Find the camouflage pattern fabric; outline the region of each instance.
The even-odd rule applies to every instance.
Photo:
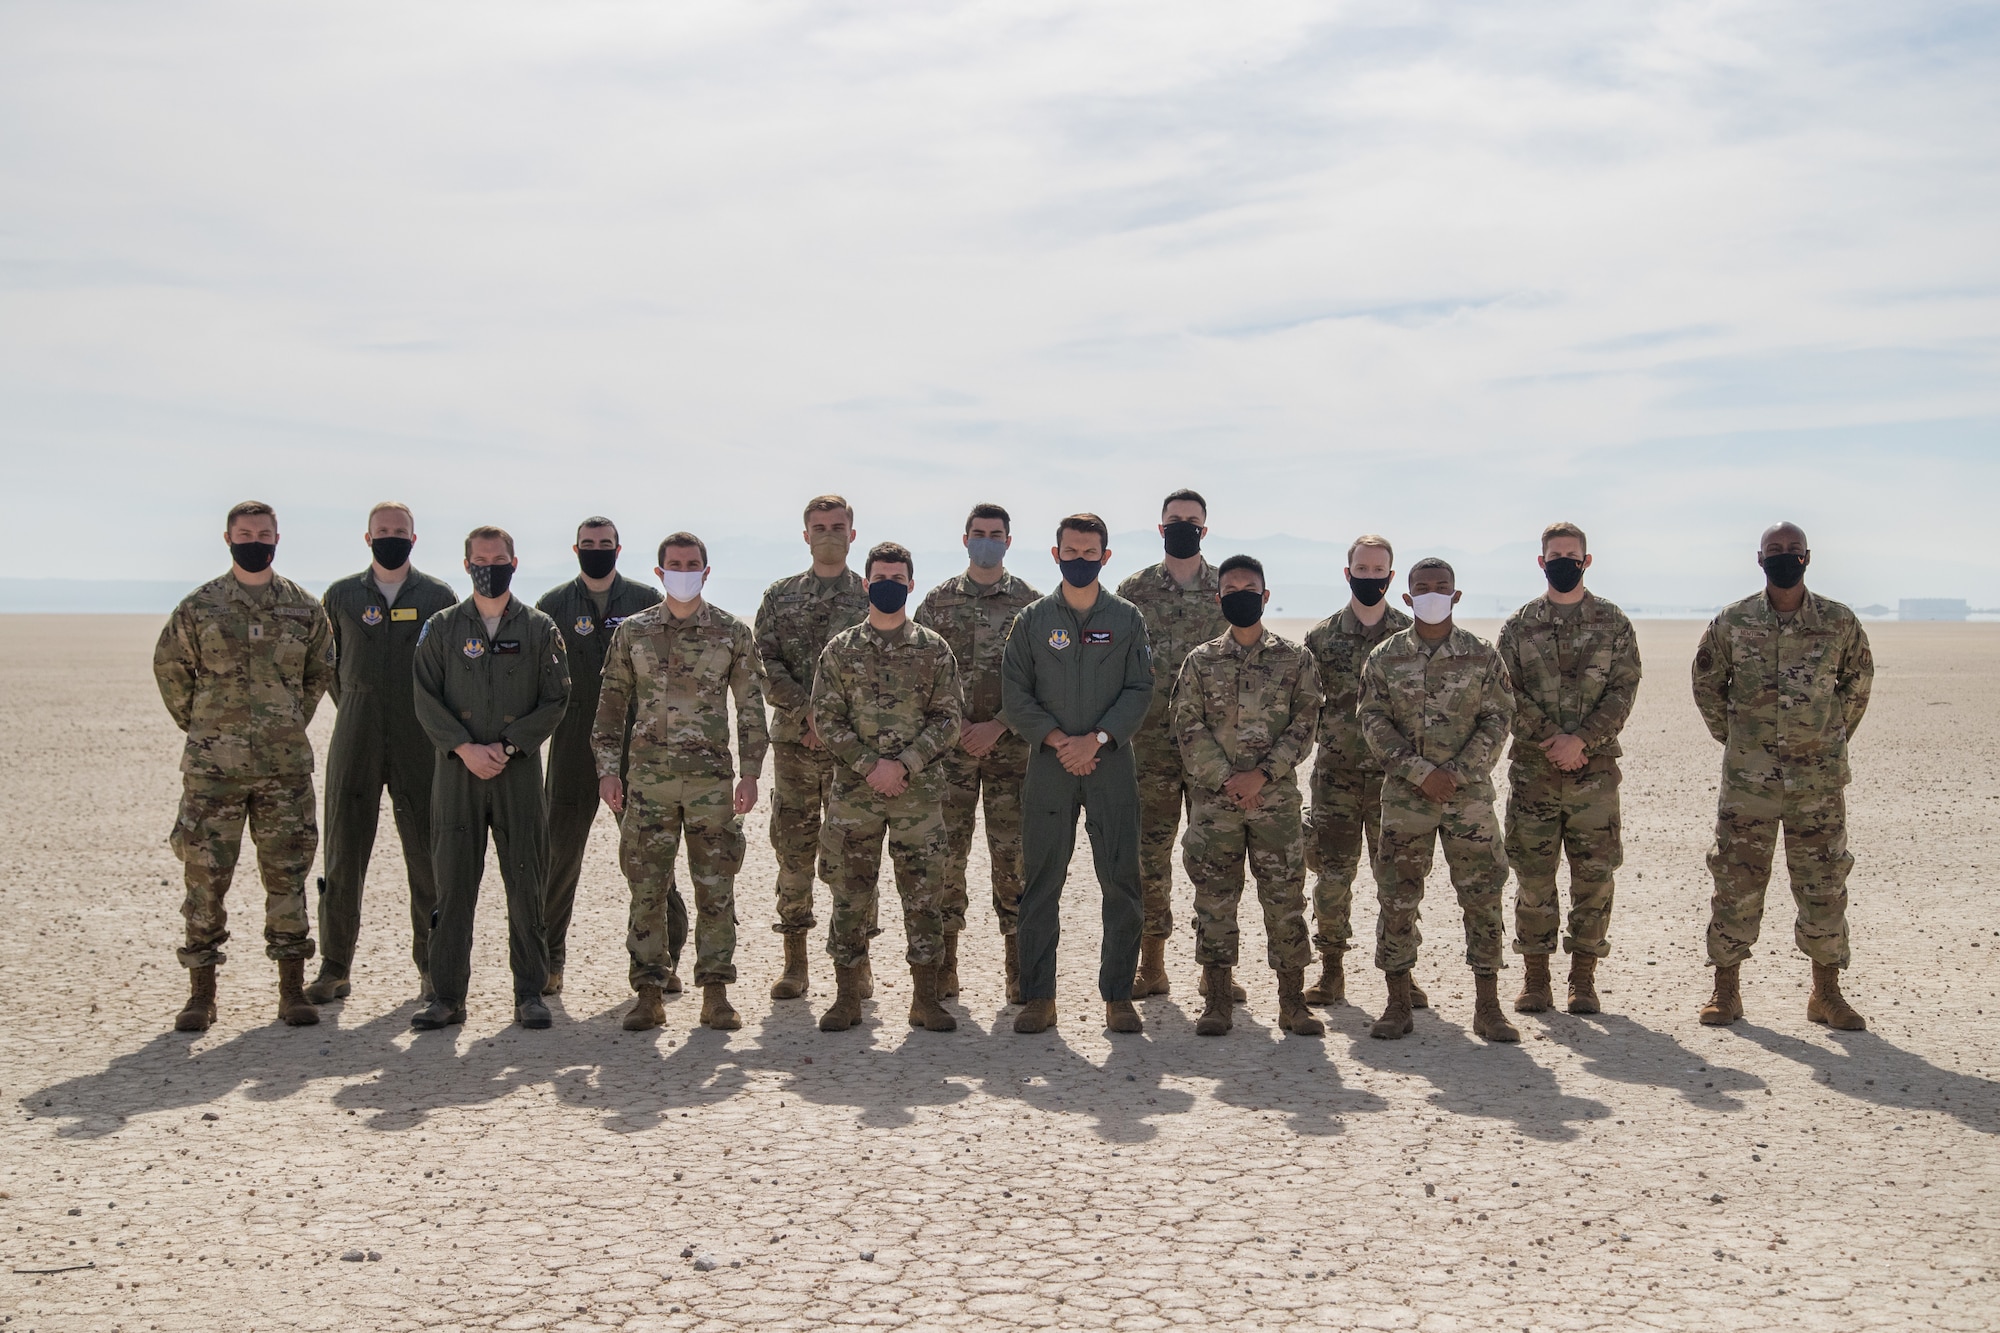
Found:
[[[830,581],[821,579],[810,570],[775,582],[766,589],[755,619],[755,642],[765,670],[764,692],[773,712],[771,739],[777,744],[802,744],[813,680],[821,654],[834,634],[863,620],[869,610],[864,580],[849,569]]]
[[[1144,937],[1163,938],[1172,933],[1171,899],[1173,848],[1188,792],[1178,744],[1172,733],[1171,706],[1174,683],[1189,652],[1229,628],[1216,599],[1220,583],[1216,567],[1203,558],[1193,584],[1183,588],[1161,562],[1133,574],[1119,584],[1118,595],[1138,607],[1144,617],[1155,670],[1156,686],[1145,722],[1132,739],[1140,799],[1140,870],[1145,912]]]
[[[1379,772],[1364,771],[1345,762],[1339,755],[1321,748],[1312,775],[1313,802],[1304,831],[1306,867],[1314,873],[1313,898],[1315,923],[1314,948],[1323,952],[1343,952],[1352,947],[1352,889],[1365,847],[1371,869],[1379,850],[1383,777]]]
[[[1535,747],[1533,760],[1518,757],[1510,767],[1505,849],[1517,879],[1515,906],[1516,933],[1513,948],[1523,954],[1553,954],[1561,915],[1556,874],[1566,854],[1571,877],[1568,928],[1561,941],[1564,952],[1608,956],[1608,925],[1614,897],[1614,871],[1622,863],[1620,769],[1608,755],[1592,759],[1575,773],[1559,770]]]
[[[850,772],[839,771],[820,838],[832,873],[832,915],[826,950],[837,967],[854,967],[868,957],[868,940],[878,933],[878,888],[883,845],[887,841],[903,911],[909,964],[931,966],[943,961],[944,864],[949,848],[939,794],[941,783],[935,771],[914,779],[900,796],[886,799]]]
[[[912,616],[913,621],[942,635],[957,661],[964,698],[964,720],[975,724],[999,717],[1002,701],[1001,667],[1009,631],[1020,610],[1041,596],[1032,586],[1005,571],[994,585],[981,585],[964,572],[930,590]]]
[[[1565,608],[1541,596],[1520,607],[1504,624],[1495,646],[1508,673],[1515,705],[1511,727],[1516,761],[1546,761],[1538,744],[1559,735],[1574,735],[1583,742],[1587,757],[1618,757],[1622,752],[1619,737],[1633,706],[1642,671],[1633,626],[1618,606],[1587,592],[1581,601]]]
[[[1002,735],[986,756],[977,758],[956,747],[937,761],[943,775],[943,808],[948,844],[942,914],[946,933],[964,932],[969,902],[967,866],[975,829],[975,816],[983,802],[984,824],[989,854],[992,904],[1002,936],[1016,933],[1023,882],[1022,795],[1029,750],[1027,743],[1011,732]]]
[[[815,856],[820,854],[823,813],[831,797],[835,761],[827,749],[812,750],[801,744],[774,742],[771,749],[774,770],[770,820],[770,838],[777,855],[776,918],[773,928],[778,934],[804,932],[816,924],[813,907]],[[830,885],[834,882],[830,864],[820,855],[818,877]]]
[[[1368,655],[1387,638],[1412,626],[1411,617],[1389,605],[1383,608],[1382,618],[1373,626],[1362,624],[1350,605],[1314,626],[1303,643],[1315,662],[1321,698],[1321,711],[1315,738],[1319,746],[1320,764],[1335,772],[1379,773],[1381,767],[1368,747],[1357,718],[1362,671]]]
[[[676,619],[663,602],[627,617],[614,633],[606,660],[591,741],[599,778],[624,775],[633,786],[651,786],[678,777],[736,777],[730,754],[729,700],[735,703],[735,739],[744,777],[759,777],[770,744],[760,683],[760,660],[749,628],[727,612],[704,602],[685,620]]]
[[[1848,743],[1866,713],[1874,667],[1866,634],[1849,607],[1809,592],[1798,612],[1781,619],[1762,592],[1726,608],[1711,623],[1697,651],[1693,671],[1695,700],[1712,735],[1725,746],[1715,841],[1707,858],[1714,884],[1708,942],[1710,962],[1721,965],[1741,962],[1758,936],[1776,840],[1782,829],[1797,912],[1795,943],[1817,964],[1845,968],[1849,962],[1845,884],[1853,862],[1846,844],[1844,787],[1849,780]]]
[[[621,827],[620,862],[631,889],[627,942],[630,985],[664,986],[672,967],[668,916],[673,885],[672,871],[681,840],[685,835],[689,876],[694,890],[695,985],[732,984],[738,975],[733,961],[736,933],[734,883],[747,851],[741,818],[732,812],[733,780],[726,776],[671,776],[628,786],[626,811]]]
[[[186,943],[177,954],[184,967],[216,966],[227,961],[222,946],[229,938],[225,900],[239,859],[244,826],[248,822],[265,894],[264,929],[267,956],[272,959],[307,959],[315,954],[304,884],[319,841],[311,779],[302,775],[269,775],[239,778],[197,772],[184,774],[182,800],[169,842],[184,867]]]
[[[186,736],[180,771],[243,778],[311,773],[315,764],[306,729],[335,676],[336,657],[332,627],[319,602],[298,585],[276,574],[264,587],[247,587],[228,572],[195,590],[176,607],[157,640],[153,664],[157,685],[169,714]]]
[[[1358,718],[1370,749],[1384,770],[1380,840],[1375,866],[1379,900],[1376,963],[1383,971],[1404,971],[1414,964],[1421,938],[1416,922],[1436,844],[1441,843],[1465,921],[1467,963],[1477,975],[1496,975],[1502,963],[1502,895],[1508,872],[1494,801],[1490,767],[1511,719],[1513,703],[1504,667],[1492,645],[1455,626],[1444,640],[1427,644],[1413,627],[1391,636],[1373,651],[1364,666]],[[1418,788],[1439,767],[1451,773],[1460,785],[1449,800],[1433,801]]]
[[[1247,862],[1264,916],[1268,965],[1275,971],[1304,969],[1311,957],[1304,911],[1304,866],[1301,824],[1302,802],[1295,776],[1265,786],[1257,809],[1246,813],[1220,794],[1200,793],[1191,804],[1188,827],[1182,839],[1184,866],[1194,886],[1193,909],[1197,963],[1236,966],[1239,953],[1238,913]]]

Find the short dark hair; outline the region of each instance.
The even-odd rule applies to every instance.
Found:
[[[1248,570],[1256,574],[1261,587],[1268,588],[1264,567],[1260,560],[1247,554],[1238,554],[1227,557],[1218,567],[1218,580],[1230,573],[1238,569]]]
[[[490,525],[482,525],[471,530],[466,537],[464,555],[465,559],[470,560],[472,542],[476,540],[499,540],[504,543],[509,557],[514,558],[516,554],[513,538],[507,531],[499,527]]]
[[[665,550],[672,546],[693,547],[699,550],[703,566],[707,567],[709,562],[704,542],[696,535],[686,531],[678,531],[670,534],[660,542],[655,563],[664,567]]]
[[[253,500],[246,500],[233,505],[227,513],[225,523],[225,534],[238,517],[269,515],[275,524],[276,518],[275,510],[265,502]]]
[[[614,541],[622,543],[616,524],[610,518],[599,515],[594,515],[582,521],[577,528],[576,540],[580,541],[582,532],[585,528],[608,527],[614,532]]]
[[[1541,548],[1545,554],[1550,540],[1560,537],[1574,538],[1587,554],[1588,550],[1587,540],[1583,531],[1578,525],[1565,521],[1559,521],[1548,525],[1543,531],[1541,537]]]
[[[1084,534],[1093,534],[1100,538],[1101,543],[1108,546],[1108,528],[1103,519],[1093,513],[1080,512],[1066,517],[1060,520],[1056,532],[1056,543],[1060,547],[1064,531],[1072,531]]]
[[[1011,534],[1011,519],[1007,510],[998,504],[983,502],[974,505],[970,511],[966,520],[964,530],[968,532],[973,521],[982,518],[998,518],[1007,530]]]
[[[906,566],[911,579],[914,580],[914,563],[912,555],[908,548],[898,543],[885,541],[877,544],[870,549],[864,563],[864,579],[872,577],[873,566],[877,563],[900,563]]]
[[[809,525],[814,513],[840,510],[846,513],[850,527],[854,521],[854,511],[852,505],[843,497],[837,494],[829,493],[815,497],[808,502],[804,510],[802,521]]]
[[[1415,562],[1408,571],[1408,580],[1413,582],[1422,571],[1441,569],[1455,586],[1456,582],[1455,571],[1447,561],[1438,557],[1425,557]]]
[[[1161,514],[1164,518],[1167,508],[1177,501],[1190,501],[1200,506],[1205,521],[1207,513],[1207,505],[1203,496],[1189,488],[1180,488],[1169,493],[1162,502]]]

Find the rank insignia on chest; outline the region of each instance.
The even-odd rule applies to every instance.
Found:
[[[392,608],[389,614],[389,619],[393,622],[415,622],[418,618],[418,610],[414,607],[402,607],[400,608]]]
[[[1089,645],[1110,645],[1113,641],[1113,632],[1108,630],[1091,630],[1084,632],[1084,644]]]
[[[264,628],[261,624],[253,623],[248,628],[248,637],[253,640],[261,640],[264,636]]]
[[[588,636],[594,633],[596,626],[594,620],[587,616],[578,616],[573,625],[574,632],[581,636]]]
[[[498,655],[519,655],[522,650],[522,644],[520,640],[496,640],[493,645],[493,651]]]
[[[486,648],[483,641],[478,638],[469,638],[464,642],[463,653],[466,658],[475,660],[485,655]]]
[[[1048,644],[1052,649],[1061,650],[1065,649],[1070,645],[1071,639],[1067,629],[1058,628],[1052,631],[1048,639]]]
[[[365,608],[361,618],[363,624],[372,627],[381,624],[384,618],[382,608],[372,605]]]

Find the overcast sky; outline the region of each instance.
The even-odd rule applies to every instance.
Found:
[[[1706,602],[1750,591],[1757,531],[1782,516],[1809,528],[1818,587],[1858,603],[1927,593],[2000,606],[2000,13],[1990,4],[1816,0],[1793,3],[923,3],[33,4],[0,5],[0,439],[15,530],[6,575],[195,578],[220,570],[220,513],[245,495],[280,507],[284,570],[318,579],[360,566],[361,514],[378,497],[410,499],[434,568],[476,520],[512,527],[532,564],[557,562],[579,515],[612,512],[635,548],[689,526],[728,553],[796,533],[801,500],[824,489],[854,497],[863,536],[945,548],[974,499],[1012,507],[1046,586],[1045,528],[1057,513],[1091,507],[1122,531],[1151,523],[1166,488],[1198,486],[1231,536],[1391,534],[1401,552],[1513,550],[1558,516],[1590,529],[1601,587]]]

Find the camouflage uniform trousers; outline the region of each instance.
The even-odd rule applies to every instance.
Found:
[[[821,835],[822,860],[832,869],[832,915],[827,950],[837,967],[853,967],[868,959],[868,941],[879,932],[877,903],[883,844],[886,835],[904,915],[908,961],[913,965],[932,966],[942,961],[946,860],[949,850],[940,784],[921,775],[898,797],[884,798],[851,772],[838,774]]]
[[[1320,952],[1344,952],[1352,947],[1352,908],[1353,886],[1365,844],[1372,867],[1380,843],[1382,775],[1331,762],[1323,755],[1312,773],[1312,805],[1304,833],[1305,863],[1315,876],[1313,893],[1315,925],[1313,945]]]
[[[1713,965],[1733,965],[1748,959],[1759,934],[1779,830],[1783,830],[1787,868],[1796,905],[1795,940],[1798,948],[1817,964],[1845,969],[1850,962],[1846,883],[1854,860],[1847,848],[1844,790],[1785,791],[1779,783],[1749,785],[1724,781],[1719,801],[1715,842],[1706,859],[1715,884],[1706,946]]]
[[[1500,822],[1490,799],[1458,796],[1444,802],[1433,801],[1402,778],[1385,779],[1381,809],[1381,831],[1376,867],[1380,911],[1377,930],[1376,967],[1386,972],[1405,971],[1415,964],[1420,943],[1419,910],[1436,845],[1441,842],[1464,921],[1467,962],[1476,976],[1497,975],[1501,967],[1504,929],[1502,896],[1509,870],[1502,844]]]
[[[265,895],[264,930],[267,957],[276,960],[311,958],[315,953],[304,884],[319,842],[313,783],[307,774],[250,778],[192,773],[183,775],[183,795],[169,843],[184,866],[186,945],[176,952],[184,967],[215,966],[227,961],[221,946],[229,939],[224,901],[238,862],[246,819],[253,842]]]
[[[689,874],[694,890],[695,985],[729,984],[737,980],[733,957],[736,935],[734,882],[745,857],[746,844],[741,818],[732,812],[733,779],[717,777],[686,777],[630,788],[620,831],[620,863],[631,892],[627,941],[630,985],[664,986],[674,965],[669,914],[677,892],[672,869],[684,834],[687,842]]]
[[[1618,765],[1607,757],[1599,757],[1575,772],[1565,772],[1539,758],[1511,764],[1506,820],[1506,853],[1517,878],[1514,949],[1521,954],[1548,955],[1555,951],[1560,914],[1557,873],[1565,854],[1569,862],[1571,906],[1562,945],[1564,952],[1608,956],[1607,932],[1614,896],[1614,872],[1622,863]]]
[[[1144,915],[1142,931],[1144,938],[1167,938],[1172,932],[1171,890],[1174,846],[1186,799],[1185,775],[1180,750],[1164,728],[1146,727],[1134,738],[1133,747],[1138,779],[1140,831],[1139,863]]]
[[[769,837],[778,862],[776,920],[773,929],[779,933],[802,933],[817,924],[813,910],[814,857],[821,847],[822,815],[829,801],[836,762],[828,751],[791,743],[774,743],[771,748],[774,768]],[[818,864],[819,877],[832,884],[831,869],[822,852]]]
[[[983,789],[985,829],[989,853],[992,903],[1002,936],[1016,934],[1022,884],[1022,791],[1028,755],[1026,743],[1011,732],[1004,733],[984,758],[977,758],[956,747],[938,760],[944,776],[944,816],[949,847],[942,915],[945,933],[964,932],[969,901],[967,869]]]
[[[1301,800],[1295,780],[1266,785],[1259,808],[1246,813],[1221,793],[1200,793],[1190,806],[1188,827],[1182,839],[1184,866],[1194,886],[1193,914],[1197,963],[1235,967],[1239,956],[1238,906],[1243,891],[1246,859],[1263,910],[1268,962],[1273,971],[1303,970],[1311,956],[1304,916],[1304,857]]]

